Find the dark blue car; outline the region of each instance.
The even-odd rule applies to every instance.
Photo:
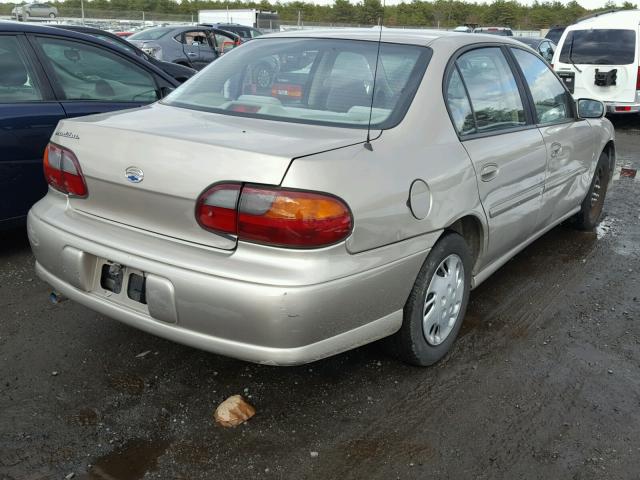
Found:
[[[156,101],[178,85],[178,81],[148,62],[107,42],[85,34],[50,27],[0,21],[0,230],[22,223],[30,207],[45,194],[47,189],[42,172],[42,158],[44,149],[59,119],[137,107]]]

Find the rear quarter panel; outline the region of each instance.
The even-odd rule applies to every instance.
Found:
[[[372,141],[373,151],[366,150],[362,144],[293,160],[282,186],[330,192],[344,199],[351,208],[354,219],[354,229],[347,243],[348,250],[353,253],[369,250],[430,232],[440,231],[464,215],[473,215],[485,226],[486,220],[479,199],[475,173],[467,153],[459,141],[452,125],[443,99],[442,88],[443,71],[453,50],[444,48],[435,50],[422,83],[403,121],[393,129],[384,131],[378,139]],[[431,193],[431,208],[426,218],[419,220],[413,216],[408,204],[411,185],[417,179],[425,180]],[[362,140],[366,138],[366,130],[362,130]]]

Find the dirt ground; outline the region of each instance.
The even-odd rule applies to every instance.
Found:
[[[604,220],[596,233],[577,232],[567,224],[554,229],[513,259],[474,292],[460,338],[444,361],[427,370],[408,366],[388,357],[378,343],[306,366],[291,368],[259,366],[198,351],[135,330],[69,301],[54,305],[48,301],[49,287],[34,276],[33,259],[23,230],[0,234],[0,479],[89,479],[120,480],[149,478],[178,479],[274,478],[279,479],[410,479],[414,478],[489,479],[627,479],[640,477],[640,173],[637,178],[617,178],[607,197]],[[217,427],[211,418],[218,403],[233,393],[245,394],[258,410],[248,424],[232,429]],[[618,166],[640,167],[640,119],[617,121]]]

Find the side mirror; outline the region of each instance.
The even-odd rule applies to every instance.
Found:
[[[591,118],[594,119],[603,117],[605,113],[605,107],[603,103],[597,100],[589,99],[579,99],[577,102],[577,109],[579,118],[587,119]]]

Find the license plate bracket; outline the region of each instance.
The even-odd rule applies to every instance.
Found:
[[[122,286],[124,281],[124,267],[121,265],[113,263],[106,263],[102,265],[101,272],[100,285],[103,289],[116,294],[120,294],[122,290]]]
[[[146,296],[146,273],[133,268],[106,260],[102,260],[99,265],[99,287],[97,291],[113,300],[131,305],[136,305],[142,307],[147,305]]]

